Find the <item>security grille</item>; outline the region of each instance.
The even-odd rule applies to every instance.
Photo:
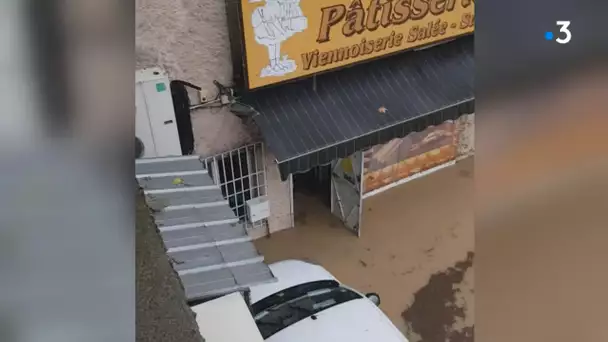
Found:
[[[253,223],[249,223],[247,219],[246,206],[246,201],[255,198],[267,195],[267,183],[265,165],[264,149],[262,143],[256,143],[207,158],[203,160],[204,164],[209,172],[214,181],[221,189],[223,195],[229,202],[231,208],[240,221],[244,223],[248,229],[263,227],[264,229],[268,229],[268,223],[266,219]]]

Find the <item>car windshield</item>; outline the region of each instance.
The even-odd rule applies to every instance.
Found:
[[[339,304],[355,299],[363,298],[360,294],[341,286],[335,282],[322,281],[303,284],[283,291],[267,298],[253,305],[252,309],[255,321],[264,339],[266,339],[287,327],[322,311]]]

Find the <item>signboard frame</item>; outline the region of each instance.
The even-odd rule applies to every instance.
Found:
[[[444,38],[435,40],[430,40],[423,43],[381,54],[369,58],[365,58],[334,67],[295,77],[275,81],[259,86],[251,86],[251,79],[250,75],[251,71],[248,67],[248,52],[246,46],[246,42],[243,17],[243,9],[242,2],[248,0],[225,0],[228,20],[229,34],[232,61],[233,63],[233,79],[234,83],[239,90],[246,92],[250,92],[276,86],[311,78],[331,72],[384,58],[390,57],[400,53],[424,49],[433,46],[442,44],[456,39],[474,34],[474,16],[475,0],[454,0],[457,2],[470,1],[472,7],[473,17],[472,28],[470,32],[464,32],[461,34],[449,35]]]

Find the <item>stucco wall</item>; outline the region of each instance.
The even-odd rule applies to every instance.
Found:
[[[250,231],[249,234],[254,238],[260,238],[279,231],[285,229],[293,227],[293,216],[291,190],[289,181],[281,182],[279,170],[274,161],[274,156],[266,151],[267,177],[268,184],[267,188],[271,214],[269,220],[269,230],[260,228]]]
[[[180,79],[198,85],[207,98],[213,98],[217,91],[212,82],[216,80],[225,85],[231,85],[232,75],[232,67],[224,0],[136,0],[136,64],[137,68],[159,66],[166,70],[171,79]],[[228,151],[259,140],[259,134],[251,127],[247,127],[235,116],[224,107],[214,109],[200,109],[192,112],[192,122],[195,141],[195,153],[208,156]],[[289,183],[280,181],[271,151],[266,150],[268,191],[271,204],[271,217],[269,222],[271,233],[291,226],[289,206],[290,199]]]
[[[208,98],[213,98],[217,91],[212,82],[216,80],[225,85],[231,85],[232,69],[224,0],[136,0],[136,67],[160,66],[165,69],[171,78],[185,80],[201,87]],[[210,155],[226,151],[253,141],[251,136],[238,118],[230,113],[225,107],[211,110],[200,109],[192,112],[192,119],[196,153]]]

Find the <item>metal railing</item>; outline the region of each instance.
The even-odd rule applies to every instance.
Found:
[[[246,208],[246,201],[257,197],[266,196],[267,192],[267,184],[264,147],[262,143],[255,143],[213,156],[202,159],[204,165],[207,169],[214,182],[220,187],[223,195],[229,202],[231,208],[239,219],[240,222],[244,223],[247,229],[251,229],[263,227],[265,229],[269,228],[267,219],[252,223],[248,222]]]

